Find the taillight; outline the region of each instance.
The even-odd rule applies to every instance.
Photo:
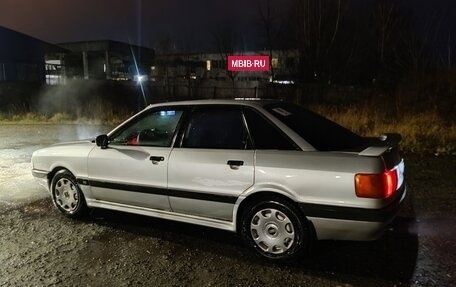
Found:
[[[397,171],[394,169],[378,174],[357,174],[355,177],[355,188],[357,197],[374,198],[379,198],[384,199],[389,197],[396,191],[398,182]]]

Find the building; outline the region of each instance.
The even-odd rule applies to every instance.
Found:
[[[66,79],[122,80],[145,80],[148,78],[154,58],[154,50],[121,42],[109,40],[103,40],[99,41],[88,41],[65,43],[57,44],[69,52],[62,57],[60,55],[48,54],[46,60],[49,69],[60,70],[60,76]]]
[[[44,82],[46,78],[45,59],[45,55],[49,53],[58,54],[65,54],[66,50],[62,48],[16,31],[0,26],[0,82],[15,82],[19,81],[32,82]]]
[[[151,76],[151,80],[155,85],[162,86],[165,91],[169,94],[185,94],[189,97],[230,97],[235,94],[242,97],[255,97],[259,96],[259,90],[265,91],[270,87],[272,83],[283,86],[288,86],[293,85],[298,77],[299,54],[297,50],[273,50],[271,60],[271,71],[237,72],[228,71],[227,66],[227,55],[220,53],[193,53],[167,54],[157,55],[154,66],[152,66]],[[240,53],[236,55],[269,55],[269,51],[253,51]]]
[[[157,55],[156,60],[151,72],[152,80],[156,82],[167,83],[181,83],[189,80],[193,80],[201,82],[205,85],[212,86],[232,86],[234,81],[235,86],[242,87],[253,87],[272,82],[282,84],[289,84],[294,83],[298,72],[299,54],[297,50],[272,50],[271,64],[272,70],[265,72],[231,72],[227,70],[227,62],[226,55],[219,53],[194,53],[172,54]],[[238,55],[269,55],[268,51],[255,51],[253,52],[246,52]]]

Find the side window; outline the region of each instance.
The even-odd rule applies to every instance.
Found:
[[[251,138],[252,138],[255,149],[263,149],[286,150],[296,150],[296,149],[292,142],[285,137],[278,129],[256,112],[255,112],[250,109],[245,109],[244,112]]]
[[[120,131],[111,137],[111,144],[126,145],[155,146],[158,147],[170,147],[178,123],[183,113],[183,110],[177,110],[170,108],[172,109],[166,109],[156,110],[148,113],[135,119]]]
[[[229,149],[246,149],[248,146],[248,139],[247,134],[242,116],[242,112],[240,108],[234,107],[210,106],[212,107],[197,107],[192,113],[186,130],[183,138],[182,147],[187,148]]]

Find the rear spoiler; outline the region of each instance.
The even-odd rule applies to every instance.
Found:
[[[399,144],[399,143],[402,139],[401,135],[400,135],[396,133],[386,133],[377,138],[377,141],[373,144],[375,145],[370,146],[359,153],[359,155],[364,156],[379,156],[386,152],[391,150]]]

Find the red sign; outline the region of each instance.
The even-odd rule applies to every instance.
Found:
[[[229,71],[270,71],[270,61],[269,56],[228,56],[228,61],[227,66]]]

